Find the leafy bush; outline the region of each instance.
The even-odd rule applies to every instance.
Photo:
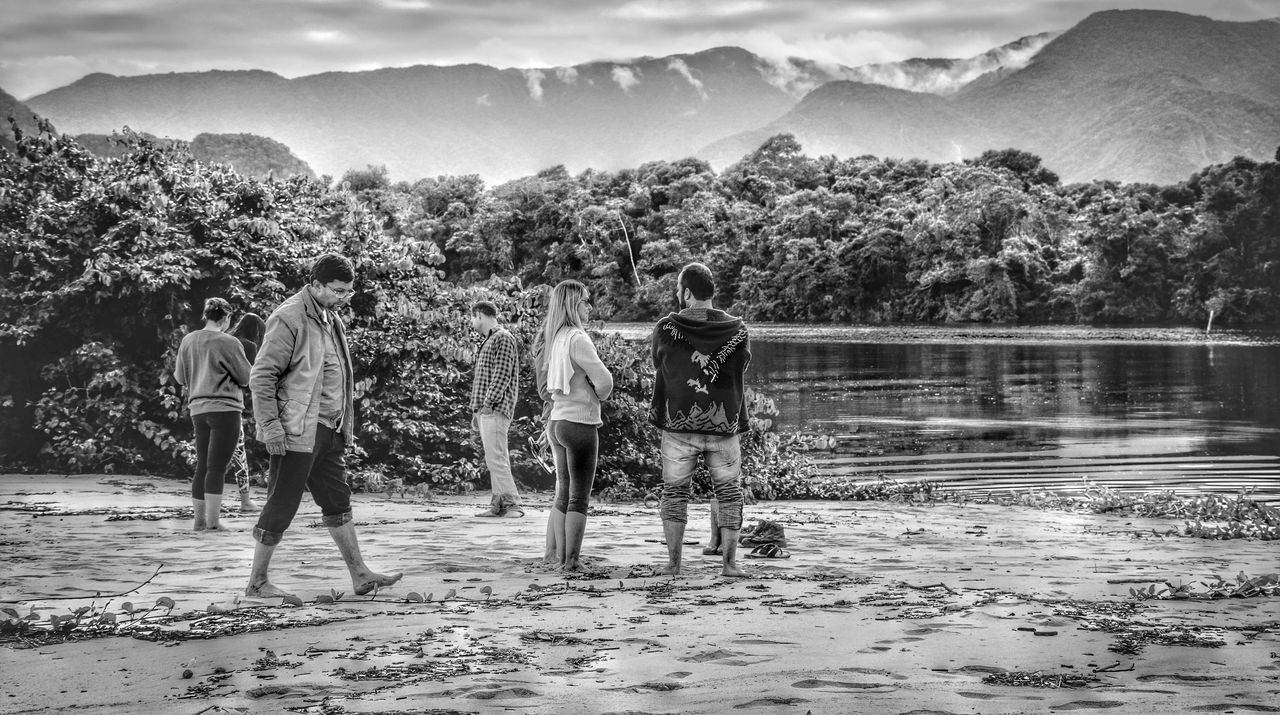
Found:
[[[266,182],[193,160],[185,145],[124,133],[119,156],[97,157],[44,125],[38,136],[18,136],[17,153],[0,152],[0,310],[0,362],[18,367],[0,378],[0,427],[13,427],[0,461],[59,470],[168,472],[187,476],[193,459],[190,425],[169,374],[183,333],[200,325],[198,310],[207,296],[224,295],[238,308],[266,315],[304,282],[310,258],[330,250],[351,257],[359,274],[348,314],[359,424],[351,467],[362,479],[465,489],[485,475],[469,411],[471,372],[479,341],[469,327],[469,306],[480,298],[495,301],[524,349],[519,401],[513,426],[513,466],[520,481],[546,487],[552,482],[523,445],[542,428],[529,347],[540,328],[547,286],[525,288],[518,279],[495,278],[463,288],[440,279],[444,256],[435,241],[385,233],[385,221],[352,193],[301,177]],[[616,379],[615,395],[606,403],[597,486],[614,494],[639,494],[661,482],[656,430],[645,422],[653,377],[646,346],[613,334],[595,334],[598,351]],[[768,419],[754,422],[744,460],[762,473],[801,478],[808,465],[776,447]],[[756,401],[766,413],[772,403]]]
[[[1194,583],[1181,583],[1177,585],[1167,581],[1162,587],[1152,584],[1146,588],[1129,588],[1130,597],[1136,600],[1209,600],[1228,598],[1273,597],[1280,596],[1280,574],[1274,573],[1251,577],[1241,572],[1233,579],[1229,580],[1215,574],[1212,581],[1201,581],[1198,588]]]

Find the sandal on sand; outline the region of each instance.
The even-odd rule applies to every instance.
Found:
[[[747,556],[751,558],[786,559],[791,557],[790,553],[774,544],[763,544],[752,550]]]
[[[518,506],[511,506],[504,509],[500,515],[501,517],[508,518],[518,518],[526,516],[524,510]]]

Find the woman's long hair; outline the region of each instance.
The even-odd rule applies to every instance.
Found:
[[[578,308],[587,298],[587,288],[577,280],[568,279],[557,284],[552,291],[543,330],[543,351],[549,352],[557,334],[565,327],[585,328]]]
[[[250,312],[243,315],[237,322],[235,326],[230,332],[233,337],[242,338],[252,342],[256,347],[261,347],[265,334],[266,326],[262,318],[256,314]]]

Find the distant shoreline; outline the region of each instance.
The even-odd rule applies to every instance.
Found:
[[[1129,327],[1043,324],[1039,325],[962,324],[956,325],[872,325],[825,323],[777,323],[748,321],[753,340],[782,341],[808,338],[813,341],[852,343],[996,343],[1071,344],[1082,343],[1276,346],[1280,344],[1280,328],[1232,328],[1214,329],[1207,337],[1203,328],[1184,326]],[[627,338],[642,338],[648,336],[652,323],[628,322],[605,322],[601,330],[617,333]]]

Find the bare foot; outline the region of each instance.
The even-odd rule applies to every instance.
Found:
[[[282,598],[294,595],[284,591],[268,581],[264,581],[257,584],[251,583],[245,590],[245,595],[249,597],[258,598]]]
[[[680,564],[668,564],[666,567],[658,571],[659,575],[679,575],[681,572],[681,568]]]
[[[219,523],[211,526],[206,525],[202,530],[205,531],[226,532],[229,531],[228,527]]]
[[[748,578],[752,575],[741,569],[735,564],[725,564],[721,573],[722,576],[736,578]]]
[[[256,513],[260,511],[260,507],[251,501],[244,501],[240,504],[239,511],[242,513]]]
[[[572,560],[570,561],[566,561],[561,567],[561,571],[566,572],[573,572],[581,570],[581,564],[576,560]]]
[[[199,519],[194,522],[192,527],[193,531],[203,531],[207,529],[207,525],[203,519]]]
[[[388,587],[399,581],[402,577],[403,573],[396,573],[388,575],[383,575],[370,573],[365,580],[359,583],[353,582],[354,591],[356,595],[365,595],[377,589]]]

